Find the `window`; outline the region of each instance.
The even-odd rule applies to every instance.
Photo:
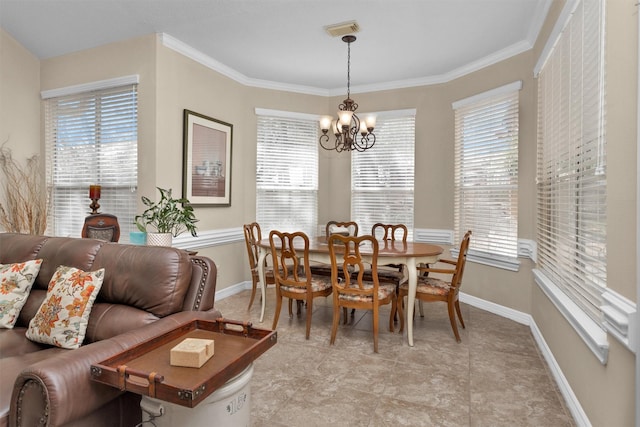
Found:
[[[470,248],[474,252],[492,257],[517,258],[518,205],[518,183],[519,91],[522,83],[520,81],[453,103],[455,125],[454,198],[454,223],[455,241],[460,241],[467,230],[473,231]]]
[[[256,190],[256,221],[261,224],[263,236],[273,229],[284,231],[303,231],[310,236],[315,236],[317,225],[318,159],[318,119],[307,115],[279,112],[271,110],[258,110]]]
[[[89,212],[89,186],[96,183],[102,186],[99,212],[116,214],[121,230],[121,241],[128,241],[129,231],[133,231],[133,221],[137,206],[137,76],[123,79],[136,82],[122,85],[122,80],[117,80],[117,86],[79,92],[73,88],[45,92],[45,132],[47,184],[52,200],[52,207],[48,220],[48,232],[58,236],[80,236],[84,221]],[[102,87],[111,85],[99,81]]]
[[[606,160],[604,123],[605,118],[603,1],[585,1],[578,4],[539,73],[538,80],[538,154],[537,177],[538,214],[537,222],[538,266],[540,273],[563,292],[597,324],[601,324],[601,295],[606,286],[607,265],[606,228]]]
[[[357,222],[362,235],[370,233],[373,225],[378,222],[393,224],[404,223],[409,231],[409,239],[413,236],[414,214],[414,174],[415,142],[415,110],[404,110],[400,111],[379,113],[375,130],[376,142],[374,148],[361,152],[351,152],[351,219]]]

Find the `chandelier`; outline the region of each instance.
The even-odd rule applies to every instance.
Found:
[[[355,113],[359,105],[354,100],[350,98],[350,46],[357,38],[353,35],[346,35],[341,39],[348,44],[347,94],[347,98],[339,105],[338,118],[337,120],[330,117],[322,117],[320,120],[320,126],[322,133],[319,139],[320,145],[327,150],[334,150],[338,152],[355,150],[361,152],[371,148],[375,144],[376,138],[373,132],[376,120],[375,116],[369,116],[362,122]],[[328,144],[330,140],[329,131],[331,130],[335,137],[333,145]]]

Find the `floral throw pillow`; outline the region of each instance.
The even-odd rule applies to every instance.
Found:
[[[48,285],[47,296],[29,325],[26,335],[30,340],[69,349],[79,348],[84,339],[91,309],[103,282],[105,272],[104,268],[90,272],[85,272],[73,267],[59,266]]]
[[[0,265],[0,328],[13,328],[17,320],[19,314],[26,301],[32,286],[39,272],[42,263],[42,259],[38,259],[19,263]]]

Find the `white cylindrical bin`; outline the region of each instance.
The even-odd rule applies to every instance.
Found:
[[[158,427],[169,427],[180,426],[201,427],[214,425],[218,427],[249,427],[251,422],[250,387],[250,382],[253,372],[253,367],[251,363],[245,370],[218,389],[195,407],[190,408],[144,396],[141,401],[142,415],[143,422],[152,421]]]

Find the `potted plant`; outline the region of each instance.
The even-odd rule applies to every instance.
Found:
[[[147,233],[147,244],[152,245],[171,246],[172,237],[176,237],[185,231],[189,231],[193,237],[197,236],[195,223],[198,222],[189,201],[185,198],[177,199],[173,198],[171,189],[168,190],[157,187],[160,193],[160,200],[156,202],[151,201],[148,197],[142,196],[141,199],[143,203],[147,208],[143,213],[135,217],[135,222],[138,229],[143,232]],[[150,226],[156,231],[154,232],[150,231],[146,228]]]

